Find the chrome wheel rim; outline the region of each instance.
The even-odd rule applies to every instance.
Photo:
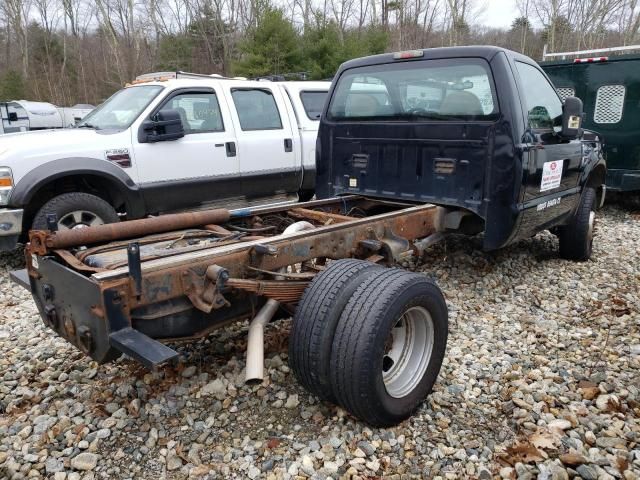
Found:
[[[84,210],[76,210],[66,214],[59,219],[58,224],[59,230],[68,230],[79,229],[104,224],[104,220],[99,216],[92,212]]]
[[[389,395],[395,398],[401,398],[410,394],[420,383],[428,367],[433,350],[434,338],[434,325],[430,313],[423,307],[412,307],[401,316],[393,327],[385,345],[385,353],[383,358],[382,375],[384,384]]]

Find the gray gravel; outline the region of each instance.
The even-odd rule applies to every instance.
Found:
[[[110,365],[98,366],[44,327],[27,292],[9,283],[7,272],[22,263],[18,254],[0,256],[0,478],[108,479],[115,478],[356,478],[406,478],[639,479],[640,471],[640,216],[609,206],[600,217],[593,261],[579,264],[557,259],[557,239],[546,233],[502,251],[488,254],[477,251],[478,240],[454,238],[434,248],[424,263],[414,268],[437,279],[450,306],[450,340],[446,361],[434,391],[413,418],[392,429],[373,429],[355,421],[340,409],[320,402],[297,385],[286,363],[286,337],[290,322],[279,322],[267,328],[268,379],[260,386],[243,386],[245,323],[215,333],[205,341],[180,347],[187,360],[183,366],[152,373],[124,358]]]

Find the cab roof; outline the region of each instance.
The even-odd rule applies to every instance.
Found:
[[[458,46],[454,47],[443,47],[414,50],[408,52],[422,52],[422,55],[408,58],[397,58],[396,55],[404,52],[387,53],[354,59],[343,63],[340,69],[341,71],[347,69],[364,66],[411,61],[417,61],[435,59],[441,59],[471,57],[485,58],[489,62],[496,54],[503,53],[516,60],[525,61],[527,64],[533,62],[530,58],[518,53],[505,48],[494,46]]]

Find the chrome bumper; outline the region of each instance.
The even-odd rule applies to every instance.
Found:
[[[22,233],[23,209],[0,209],[0,251],[9,251],[15,249],[20,239]]]
[[[18,235],[22,233],[23,209],[0,209],[0,236],[7,236]]]

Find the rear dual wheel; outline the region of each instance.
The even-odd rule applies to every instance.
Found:
[[[445,353],[448,330],[448,316],[446,303],[439,288],[425,276],[398,269],[368,268],[362,267],[360,275],[354,277],[343,290],[348,298],[337,319],[331,316],[324,334],[333,338],[315,353],[321,360],[315,364],[296,362],[296,356],[304,356],[310,344],[298,341],[297,329],[311,318],[302,312],[310,312],[304,296],[294,320],[290,346],[291,365],[298,378],[306,378],[301,383],[314,393],[321,389],[321,398],[335,401],[355,416],[374,426],[390,426],[398,423],[411,415],[431,390],[439,372]],[[343,265],[347,271],[354,267],[354,262],[363,265],[372,265],[358,260],[343,260],[333,263],[330,275],[326,275],[330,267],[314,279],[315,285],[329,283]],[[320,312],[312,318],[315,324],[323,324],[325,318]],[[320,377],[323,383],[312,383]],[[317,365],[323,365],[320,372]]]
[[[349,300],[359,285],[367,280],[373,272],[383,268],[370,262],[351,259],[332,261],[324,271],[316,275],[304,293],[294,316],[289,342],[289,363],[299,383],[313,394],[326,401],[335,402],[329,376],[331,352],[334,334],[341,315]]]

